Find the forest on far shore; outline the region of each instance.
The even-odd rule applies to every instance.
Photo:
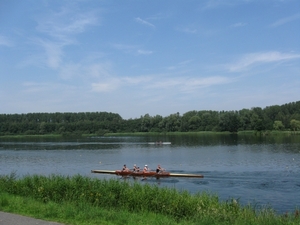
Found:
[[[73,113],[69,112],[61,113],[38,113],[16,114],[0,114],[0,135],[22,135],[59,134],[66,135],[71,134],[75,135],[88,134],[104,135],[106,133],[123,133],[146,132],[191,132],[204,131],[225,132],[223,131],[233,132],[253,130],[258,132],[276,130],[283,131],[287,130],[294,131],[300,131],[300,101],[279,105],[274,105],[263,108],[259,107],[254,107],[250,109],[243,109],[235,111],[215,111],[207,110],[197,111],[195,110],[187,112],[182,115],[175,113],[165,117],[159,115],[151,116],[147,114],[134,119],[123,119],[119,114],[108,112],[83,112]]]

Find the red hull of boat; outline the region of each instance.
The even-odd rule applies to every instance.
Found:
[[[143,172],[124,171],[120,170],[116,170],[115,173],[116,175],[125,176],[135,176],[152,177],[163,177],[170,176],[170,173],[169,172],[165,172],[157,173],[155,171]]]

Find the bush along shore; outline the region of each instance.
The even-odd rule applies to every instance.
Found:
[[[19,178],[13,173],[11,175],[0,175],[0,210],[34,217],[42,219],[72,224],[192,224],[261,224],[265,225],[288,224],[300,224],[300,215],[297,209],[293,212],[280,215],[269,207],[257,209],[253,205],[242,206],[236,199],[230,199],[226,201],[220,201],[218,196],[204,192],[193,195],[186,191],[179,191],[175,189],[163,188],[156,185],[142,184],[138,182],[134,182],[116,179],[102,180],[79,175],[71,176],[52,175],[48,176],[36,175],[29,175]]]

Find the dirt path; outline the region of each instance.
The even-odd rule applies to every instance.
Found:
[[[46,221],[41,220],[19,215],[13,214],[12,213],[0,212],[0,225],[62,225],[64,224],[54,222]]]

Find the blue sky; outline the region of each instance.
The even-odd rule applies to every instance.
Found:
[[[0,114],[40,112],[111,112],[120,114],[124,119],[137,118],[144,114],[166,116],[179,112],[181,115],[192,110],[239,110],[245,108],[279,105],[300,100],[300,0],[204,0],[200,1],[186,0],[124,0],[120,1],[102,0],[39,0],[2,0],[0,6]]]

